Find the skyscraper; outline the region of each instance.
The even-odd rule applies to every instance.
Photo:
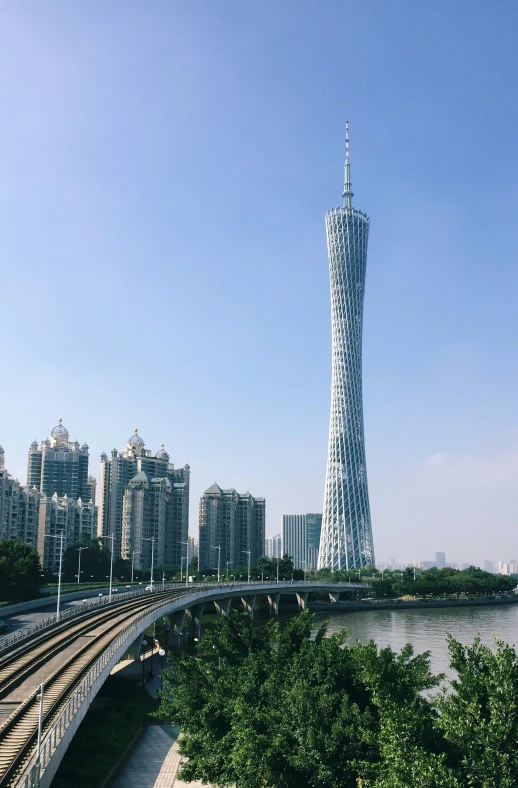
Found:
[[[142,552],[135,566],[149,568],[151,561],[151,548],[149,542],[139,542],[145,532],[163,540],[159,560],[169,567],[180,567],[182,547],[177,540],[187,540],[188,525],[190,467],[186,465],[182,468],[175,468],[163,446],[154,456],[145,446],[144,441],[137,431],[128,439],[126,447],[119,452],[114,448],[109,459],[104,452],[101,458],[97,536],[114,536],[114,556],[131,560],[133,550]],[[151,515],[147,510],[138,514],[135,507],[140,497],[147,505],[161,506],[167,501],[166,511],[159,516]],[[131,493],[125,496],[132,479]],[[155,553],[155,566],[159,566],[157,553]]]
[[[364,435],[362,392],[362,330],[369,219],[363,212],[353,208],[350,172],[348,123],[346,123],[346,151],[343,198],[343,207],[330,209],[326,215],[326,227],[329,263],[332,323],[332,391],[328,453],[324,505],[318,568],[348,569],[375,563],[367,480]]]
[[[89,501],[91,490],[88,477],[89,448],[85,443],[81,447],[77,441],[70,441],[68,431],[59,418],[59,423],[52,430],[50,437],[40,443],[39,447],[35,440],[31,445],[28,458],[28,476],[27,483],[29,488],[35,488],[46,496],[51,496],[55,493],[60,497],[65,495],[69,498],[76,499],[80,498],[84,501]]]
[[[307,514],[288,514],[282,516],[281,541],[282,539],[281,555],[289,555],[293,560],[293,568],[304,569],[317,569],[318,555],[322,521],[322,514],[309,513]]]
[[[263,554],[265,535],[265,498],[255,498],[248,492],[240,494],[234,489],[222,489],[215,482],[200,499],[199,523],[199,569],[217,568],[219,557],[221,571],[225,570],[227,561],[235,568],[247,565],[248,561],[247,551],[250,551],[250,564],[253,566]],[[214,549],[221,547],[221,551]]]

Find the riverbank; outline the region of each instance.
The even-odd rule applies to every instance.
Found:
[[[323,611],[348,612],[413,609],[430,608],[447,608],[481,606],[497,606],[518,604],[518,594],[507,597],[479,597],[459,599],[423,599],[398,601],[398,600],[383,601],[373,600],[358,602],[345,601],[339,602],[314,602],[308,601],[308,608],[316,612]]]

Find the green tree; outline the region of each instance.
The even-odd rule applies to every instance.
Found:
[[[21,541],[5,539],[0,541],[0,601],[6,601],[36,598],[39,594],[39,590],[42,583],[42,573],[39,555],[31,546]]]
[[[421,694],[437,684],[439,677],[431,676],[428,655],[413,656],[410,646],[398,655],[388,648],[378,651],[374,643],[346,648],[347,632],[326,637],[325,626],[312,638],[313,617],[307,611],[291,621],[283,631],[274,621],[257,630],[247,615],[234,614],[203,635],[196,660],[185,656],[176,658],[166,673],[159,717],[180,726],[184,734],[179,747],[188,760],[182,768],[182,779],[207,781],[215,785],[243,788],[357,788],[360,776],[368,786],[386,778],[390,770],[382,767],[391,743],[390,730],[395,725],[390,715],[399,707],[407,716],[408,740],[432,765],[439,735],[434,733],[435,709]]]

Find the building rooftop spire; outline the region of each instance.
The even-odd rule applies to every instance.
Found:
[[[344,201],[344,207],[348,209],[352,209],[352,200],[353,194],[351,186],[350,166],[349,155],[349,124],[347,119],[346,122],[345,138],[346,150],[344,172],[344,190],[342,194]]]

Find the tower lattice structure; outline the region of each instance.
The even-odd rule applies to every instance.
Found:
[[[346,123],[346,152],[343,199],[343,207],[331,209],[326,213],[326,225],[330,280],[332,327],[332,388],[329,439],[324,503],[318,567],[336,570],[355,569],[375,562],[368,492],[365,449],[362,392],[362,331],[369,220],[363,212],[353,208],[350,172],[348,123]]]

